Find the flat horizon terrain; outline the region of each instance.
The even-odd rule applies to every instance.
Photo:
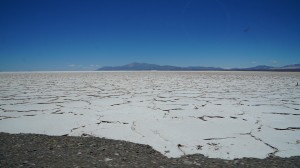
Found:
[[[138,72],[10,72],[0,73],[0,132],[15,133],[31,133],[51,135],[86,136],[102,137],[149,145],[167,157],[179,157],[185,155],[198,153],[211,158],[233,159],[246,157],[263,158],[270,156],[288,157],[300,155],[300,86],[296,86],[300,81],[300,73],[294,72],[221,72],[215,71],[207,72],[174,72],[148,71]]]

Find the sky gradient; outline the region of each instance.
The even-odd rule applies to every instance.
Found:
[[[236,67],[250,67],[260,65],[279,66],[300,63],[300,0],[294,0],[164,0],[91,0],[87,1],[45,0],[1,0],[0,5],[0,71],[64,70],[93,70],[106,65],[116,66],[134,62],[143,62],[164,65],[187,66],[211,66],[227,68]]]

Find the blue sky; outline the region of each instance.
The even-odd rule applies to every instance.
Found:
[[[53,0],[1,0],[0,5],[0,71],[57,70],[92,70],[102,66],[110,65],[114,66],[135,62],[143,62],[164,65],[189,66],[244,67],[263,65],[280,66],[290,64],[300,63],[300,0],[294,0],[150,0],[96,0],[82,1],[74,0],[70,1],[62,0],[57,1]]]

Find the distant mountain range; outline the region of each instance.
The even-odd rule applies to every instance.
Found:
[[[215,67],[206,67],[196,66],[182,67],[166,65],[162,65],[143,63],[131,63],[126,65],[120,66],[107,66],[97,69],[97,71],[149,71],[153,70],[160,71],[291,71],[300,72],[300,64],[287,65],[282,67],[274,67],[262,65],[248,68],[235,68],[227,69]]]

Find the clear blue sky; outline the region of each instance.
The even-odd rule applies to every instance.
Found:
[[[300,63],[300,0],[294,0],[94,0],[68,0],[0,0],[0,71],[39,70],[89,70],[108,65],[116,66],[134,62],[141,62],[182,66],[247,67],[262,65],[280,66],[290,64]]]

